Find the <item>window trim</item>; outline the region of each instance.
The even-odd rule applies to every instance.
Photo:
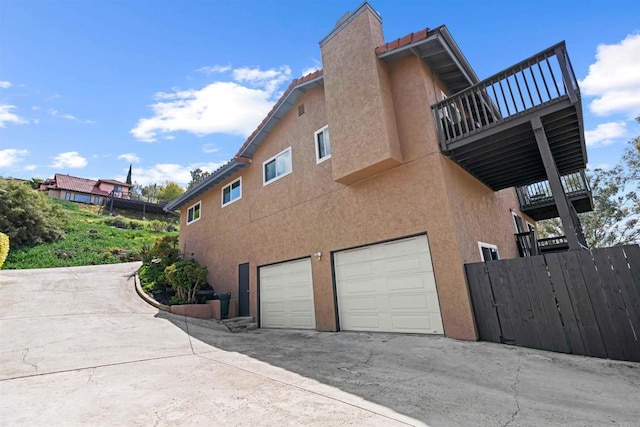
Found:
[[[268,185],[292,173],[293,171],[292,153],[291,146],[288,147],[267,160],[262,164],[263,186]],[[283,174],[277,176],[268,181],[266,179],[265,166],[269,163],[275,160],[282,155],[287,151],[289,152],[290,166],[289,171]]]
[[[483,247],[487,249],[493,249],[495,250],[499,260],[501,259],[497,245],[484,242],[478,241],[478,246],[481,257],[481,262],[486,262],[488,261],[484,259],[484,253],[483,255],[482,249]]]
[[[200,220],[202,216],[202,211],[201,200],[199,200],[199,201],[192,205],[187,209],[186,221],[186,225],[189,225]],[[189,221],[189,210],[194,209],[194,216],[195,214],[195,209],[196,205],[199,205],[199,215],[197,219],[192,219],[194,220]]]
[[[325,126],[318,130],[314,132],[314,144],[316,156],[316,164],[318,164],[323,162],[331,158],[331,153],[321,158],[319,157],[318,136],[319,134],[324,133],[326,129],[328,132],[328,125],[325,125]],[[329,147],[330,145],[330,136],[329,138]]]
[[[225,207],[229,205],[242,198],[242,177],[238,177],[238,178],[234,180],[225,186],[221,188],[221,207]],[[224,200],[224,192],[226,188],[230,188],[237,182],[241,183],[240,184],[240,195],[235,199],[231,199],[229,202],[225,203]]]

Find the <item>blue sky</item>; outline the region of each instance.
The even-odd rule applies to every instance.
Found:
[[[143,184],[172,180],[186,185],[191,168],[214,169],[232,157],[292,79],[322,66],[318,43],[342,15],[360,5],[360,0],[348,1],[58,1],[0,0],[0,176],[47,178],[57,172],[91,178],[124,178],[131,162],[134,180]],[[628,140],[640,133],[633,117],[640,115],[640,4],[637,0],[585,1],[397,1],[374,0],[369,3],[382,15],[385,39],[389,41],[425,27],[447,26],[481,80],[564,39],[582,90],[590,167],[615,165]]]

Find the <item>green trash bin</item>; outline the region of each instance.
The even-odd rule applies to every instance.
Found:
[[[225,294],[223,294],[219,295],[220,302],[221,316],[222,319],[227,319],[229,314],[229,308],[231,296],[230,292]]]

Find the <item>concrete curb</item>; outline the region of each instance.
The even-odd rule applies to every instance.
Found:
[[[171,313],[171,307],[160,303],[156,301],[144,292],[141,286],[137,270],[134,275],[135,289],[138,294],[144,301],[153,306],[159,309]]]

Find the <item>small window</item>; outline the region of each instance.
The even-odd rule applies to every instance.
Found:
[[[316,158],[316,162],[319,163],[330,158],[331,156],[331,151],[330,138],[329,133],[328,126],[326,126],[321,129],[315,132],[315,142]]]
[[[498,251],[497,246],[492,244],[482,242],[478,242],[478,244],[482,259],[484,262],[496,260],[500,260]]]
[[[263,163],[263,185],[266,185],[292,172],[291,146],[280,153]]]
[[[71,200],[71,194],[70,192],[66,192],[65,195],[65,200]]]
[[[100,204],[100,197],[98,196],[94,196],[94,204]]]
[[[201,203],[200,201],[188,208],[187,215],[187,224],[190,224],[200,219],[201,215]]]
[[[242,196],[241,177],[236,180],[223,188],[222,191],[222,207],[223,207],[241,198]]]
[[[121,193],[122,191],[122,187],[120,186],[114,186],[113,192],[114,191],[116,193]]]

